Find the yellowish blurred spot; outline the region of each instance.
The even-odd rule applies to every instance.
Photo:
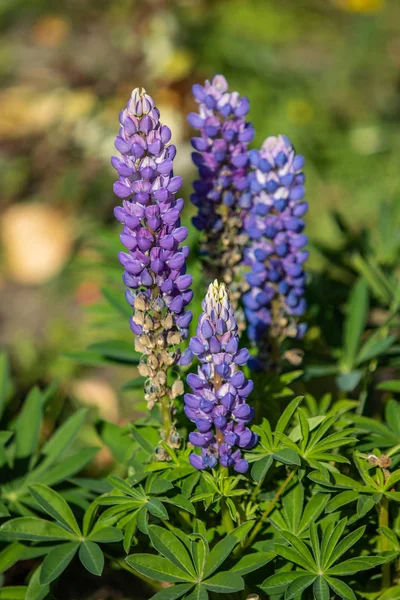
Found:
[[[378,12],[383,8],[384,4],[384,0],[334,0],[334,3],[341,8],[345,10],[353,12],[368,13]]]
[[[66,20],[59,16],[53,16],[49,15],[38,20],[33,27],[32,33],[33,41],[39,46],[49,48],[56,48],[62,44],[68,37],[70,30],[70,24]]]
[[[13,280],[25,285],[41,285],[59,273],[69,259],[73,242],[70,223],[66,215],[52,207],[35,203],[30,204],[17,204],[6,209],[1,216],[0,225],[0,238],[8,275]]]
[[[311,107],[306,101],[302,100],[290,100],[287,105],[287,111],[289,119],[295,124],[300,125],[306,124],[312,120],[314,115],[313,111]]]
[[[100,418],[113,422],[117,422],[119,418],[119,408],[118,399],[111,385],[105,379],[94,377],[88,377],[74,381],[72,385],[72,394],[83,404],[90,407],[97,408]]]
[[[181,79],[189,74],[192,68],[193,62],[193,55],[186,50],[182,49],[176,49],[165,64],[165,73],[168,79],[172,81]]]

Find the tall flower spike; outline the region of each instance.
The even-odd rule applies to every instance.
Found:
[[[223,467],[232,467],[239,473],[245,473],[250,465],[242,456],[241,449],[252,449],[257,442],[257,437],[247,425],[253,417],[253,410],[247,403],[247,398],[253,388],[253,381],[246,380],[239,366],[245,365],[249,357],[248,349],[239,349],[239,337],[233,308],[230,303],[225,285],[216,281],[209,286],[207,294],[202,304],[203,312],[199,319],[196,336],[191,338],[189,347],[200,363],[197,374],[188,374],[187,381],[193,392],[185,394],[185,413],[196,425],[198,431],[189,433],[189,440],[194,446],[201,447],[201,456],[194,453],[190,455],[190,462],[196,469],[214,468],[219,461]]]
[[[245,294],[243,299],[248,326],[248,333],[251,340],[259,342],[268,334],[273,338],[302,337],[307,327],[303,324],[297,324],[297,318],[304,314],[306,303],[304,297],[306,278],[303,267],[309,253],[304,248],[309,240],[303,232],[305,224],[302,218],[308,209],[308,204],[303,200],[305,176],[302,171],[305,158],[296,154],[287,136],[280,135],[276,137],[267,137],[260,151],[252,150],[250,154],[250,160],[254,170],[250,177],[250,188],[253,195],[253,205],[245,224],[249,239],[249,244],[246,253],[246,262],[252,268],[246,277],[251,289]]]
[[[192,155],[193,162],[198,168],[200,179],[194,182],[194,193],[190,198],[199,211],[193,219],[193,223],[203,234],[202,252],[206,259],[206,274],[211,280],[218,278],[228,284],[231,294],[231,301],[235,308],[241,295],[241,283],[242,279],[239,275],[246,236],[243,230],[243,218],[251,202],[251,196],[246,191],[248,187],[248,145],[255,135],[252,125],[244,119],[249,110],[249,100],[235,92],[229,92],[226,79],[221,75],[216,75],[211,82],[206,81],[204,87],[197,84],[193,86],[193,94],[198,104],[199,113],[191,113],[188,118],[189,124],[200,131],[200,137],[194,137],[191,141],[195,151]]]
[[[163,420],[162,437],[171,445],[179,445],[179,438],[173,423],[173,399],[184,391],[182,382],[178,379],[169,387],[167,381],[167,370],[180,360],[179,344],[187,337],[192,313],[185,310],[192,298],[192,277],[186,273],[186,261],[189,251],[187,246],[179,248],[180,243],[187,237],[187,228],[180,226],[180,215],[184,203],[182,199],[176,199],[175,195],[181,185],[181,178],[173,175],[172,171],[176,148],[170,143],[171,131],[166,125],[161,125],[159,112],[152,99],[145,91],[135,88],[125,110],[120,113],[120,131],[115,141],[115,146],[121,156],[112,158],[112,163],[120,178],[114,183],[114,192],[122,201],[122,205],[115,208],[115,216],[123,225],[121,240],[128,251],[119,253],[119,259],[124,268],[123,280],[127,288],[125,297],[133,309],[131,328],[135,336],[135,348],[142,355],[139,367],[140,374],[146,378],[145,397],[150,410],[159,401]]]

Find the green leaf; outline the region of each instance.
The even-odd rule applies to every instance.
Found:
[[[40,580],[41,566],[39,566],[33,574],[29,582],[28,588],[27,588],[25,600],[42,600],[47,597],[50,590],[49,585],[41,585]]]
[[[91,541],[101,543],[113,543],[121,541],[123,538],[123,533],[118,529],[114,527],[101,527],[101,523],[98,523],[95,528],[87,538]]]
[[[187,498],[180,494],[178,494],[171,498],[163,497],[162,499],[164,503],[168,503],[178,507],[188,512],[193,515],[197,515],[195,509],[193,505]]]
[[[216,544],[211,551],[206,561],[204,573],[204,578],[208,577],[215,572],[230,554],[233,549],[247,534],[253,524],[251,523],[245,523],[234,530],[228,535]]]
[[[292,465],[292,464],[300,466],[301,462],[300,458],[294,450],[290,448],[284,448],[276,451],[272,454],[273,458],[282,463]]]
[[[79,543],[71,542],[57,546],[48,553],[42,565],[40,576],[40,581],[41,585],[49,584],[50,583],[59,577],[68,566],[74,557],[80,545]]]
[[[330,596],[329,587],[324,577],[323,576],[319,576],[314,582],[313,586],[313,590],[314,594],[316,600],[329,600]]]
[[[107,359],[114,361],[137,365],[140,360],[140,355],[134,350],[133,343],[126,342],[121,340],[110,340],[91,344],[88,348],[89,352],[93,352],[98,354]]]
[[[292,571],[286,572],[277,573],[269,577],[262,583],[260,587],[264,591],[269,594],[276,594],[281,593],[294,581],[299,578],[309,575],[306,571]]]
[[[329,564],[331,564],[331,556],[338,542],[342,535],[347,523],[347,519],[343,518],[337,523],[333,524],[333,522],[327,527],[323,535],[321,547],[321,561],[324,568]]]
[[[101,292],[104,297],[109,303],[112,307],[116,309],[116,311],[126,318],[130,318],[132,314],[132,309],[125,300],[124,295],[109,288],[101,288]]]
[[[312,555],[309,549],[303,541],[296,535],[289,531],[285,530],[281,530],[280,532],[283,537],[287,539],[308,564],[311,571],[316,568],[316,564]]]
[[[396,337],[389,335],[384,338],[374,342],[373,336],[368,340],[366,342],[362,347],[357,358],[357,365],[370,360],[386,353],[396,340]]]
[[[368,287],[366,282],[363,278],[359,278],[357,282],[352,289],[350,296],[347,315],[344,328],[343,353],[343,362],[348,370],[352,370],[355,362],[359,347],[362,334],[365,326],[368,313]]]
[[[203,585],[199,584],[193,590],[189,595],[185,597],[185,600],[208,600],[209,596],[207,591]]]
[[[174,488],[173,484],[170,481],[158,478],[151,482],[150,487],[148,491],[150,494],[157,495],[164,493]]]
[[[333,497],[331,501],[327,505],[325,509],[327,513],[335,512],[335,511],[349,503],[358,500],[360,494],[356,491],[350,490],[345,491],[341,492]]]
[[[207,557],[209,552],[208,544],[206,540],[203,536],[195,534],[197,535],[191,536],[191,551],[193,558],[193,560],[198,576],[203,579],[203,575]]]
[[[62,424],[42,448],[42,453],[48,457],[48,462],[55,462],[60,456],[64,455],[71,445],[74,440],[81,430],[89,409],[83,408],[77,411]]]
[[[8,586],[0,588],[0,600],[25,600],[28,588],[24,586]]]
[[[285,596],[285,600],[291,600],[300,597],[302,592],[310,586],[312,585],[316,578],[316,575],[306,575],[297,578],[291,582],[287,589]]]
[[[377,388],[378,389],[384,391],[391,391],[396,393],[400,393],[400,379],[396,380],[391,380],[385,381],[378,383]]]
[[[60,524],[66,527],[78,536],[81,536],[81,532],[72,510],[62,496],[47,486],[39,483],[29,487],[29,491],[44,511],[45,511],[51,516]]]
[[[276,432],[284,433],[294,414],[303,397],[299,396],[292,400],[282,414],[278,421],[276,428]]]
[[[275,552],[256,552],[245,555],[229,570],[242,576],[253,571],[261,568],[271,561],[275,556]]]
[[[336,378],[336,384],[341,391],[348,392],[353,391],[354,389],[359,383],[363,374],[361,370],[353,370],[353,371],[341,373]]]
[[[381,534],[385,536],[394,546],[395,550],[400,550],[400,541],[397,537],[395,533],[389,528],[385,526],[381,526],[377,531]]]
[[[291,547],[281,544],[276,543],[274,546],[274,549],[276,553],[284,558],[289,561],[299,565],[307,571],[311,571],[317,568],[311,562],[311,564],[296,550]]]
[[[57,524],[46,520],[33,517],[18,517],[5,522],[0,528],[0,532],[6,534],[9,539],[36,541],[62,540],[75,541],[77,536]]]
[[[42,396],[38,388],[33,388],[29,393],[23,404],[21,411],[17,419],[15,427],[15,456],[18,458],[24,458],[31,457],[34,453],[37,447],[39,439],[42,419]]]
[[[95,575],[100,576],[102,573],[104,565],[104,556],[102,551],[99,546],[95,543],[91,541],[84,541],[81,545],[79,551],[79,557],[82,564],[89,572]]]
[[[357,542],[363,535],[365,531],[365,525],[352,532],[341,540],[333,551],[331,556],[329,560],[329,565],[333,564],[346,552],[353,546],[357,543]]]
[[[189,591],[193,586],[193,584],[177,584],[159,592],[152,596],[151,600],[177,600]]]
[[[287,525],[284,529],[288,529],[293,533],[297,532],[301,518],[304,501],[304,487],[300,482],[293,486],[285,495],[283,499],[283,512]]]
[[[259,484],[263,480],[267,473],[273,462],[273,458],[272,455],[267,455],[254,463],[251,470],[251,475],[254,480]]]
[[[203,584],[207,590],[214,592],[221,593],[227,593],[240,591],[244,589],[244,581],[241,576],[235,573],[229,572],[219,572],[203,582]]]
[[[134,554],[126,557],[126,562],[130,567],[149,578],[164,582],[186,582],[190,580],[186,572],[180,569],[170,561],[167,559],[159,556],[148,554]]]
[[[304,532],[309,526],[313,522],[315,522],[323,511],[329,500],[330,496],[327,494],[316,494],[309,500],[305,507],[298,529],[298,533]]]
[[[356,596],[349,586],[344,582],[339,579],[331,577],[325,577],[330,587],[333,591],[337,595],[344,600],[356,600]]]
[[[153,546],[158,552],[177,566],[187,572],[191,577],[195,578],[196,576],[195,570],[186,548],[172,532],[156,525],[149,526],[149,536]]]
[[[359,571],[367,570],[375,567],[387,561],[386,557],[382,557],[364,556],[366,557],[361,557],[347,560],[332,567],[327,571],[327,574],[332,575],[338,575],[342,576],[355,574]],[[393,555],[396,556],[397,554]]]
[[[11,381],[9,369],[9,365],[8,358],[5,352],[1,352],[0,355],[0,419],[2,415],[7,402],[9,398],[12,386]]]
[[[85,448],[70,456],[52,467],[40,476],[40,482],[49,486],[52,486],[78,473],[89,463],[90,463],[99,450],[99,448]],[[31,481],[34,477],[34,472],[32,472],[29,481]]]
[[[144,388],[144,384],[146,380],[145,377],[143,377],[139,376],[127,382],[121,387],[121,391],[127,391],[139,389],[143,389]]]
[[[146,507],[151,514],[156,517],[164,520],[168,520],[169,519],[167,511],[163,505],[161,501],[156,498],[150,498],[146,503]]]
[[[136,441],[140,446],[147,454],[152,455],[154,451],[154,446],[147,441],[144,436],[142,436],[138,428],[134,426],[133,425],[131,429],[132,435]]]

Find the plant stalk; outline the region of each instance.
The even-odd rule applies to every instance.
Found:
[[[389,527],[389,501],[387,497],[383,496],[380,502],[379,513],[379,527]],[[390,587],[391,583],[390,563],[382,565],[382,589]],[[381,533],[380,540],[380,551],[384,552],[389,550],[390,543],[388,539]]]
[[[272,511],[276,503],[294,476],[297,470],[295,467],[288,475],[277,491],[272,499],[268,504],[264,512],[254,528],[251,533],[251,534],[243,544],[243,549],[251,545],[261,529],[264,522],[268,516]]]
[[[160,405],[161,411],[162,425],[166,443],[169,443],[170,433],[171,433],[172,425],[171,413],[170,400],[166,394],[161,400],[161,407]]]

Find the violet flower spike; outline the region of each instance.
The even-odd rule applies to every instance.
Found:
[[[305,225],[303,218],[308,208],[308,203],[303,200],[305,192],[304,187],[305,176],[303,172],[304,158],[296,154],[287,136],[268,137],[259,151],[253,149],[250,153],[250,160],[254,170],[250,177],[250,187],[253,197],[253,205],[245,223],[249,239],[244,262],[252,268],[246,277],[251,289],[244,296],[245,313],[248,324],[248,334],[251,340],[258,342],[268,335],[274,338],[301,337],[305,333],[306,325],[297,323],[297,319],[304,314],[306,307],[304,296],[306,281],[303,265],[309,254],[305,247],[308,241],[307,236],[303,233]]]
[[[253,388],[253,382],[246,379],[239,367],[245,365],[250,357],[247,349],[239,349],[239,336],[233,308],[229,300],[225,284],[216,281],[209,286],[207,294],[202,304],[203,312],[199,318],[196,335],[190,339],[189,347],[200,363],[197,374],[188,374],[187,381],[193,392],[185,394],[185,413],[190,420],[195,423],[197,431],[189,433],[189,440],[195,447],[201,447],[201,456],[193,452],[189,458],[191,464],[197,469],[213,468],[219,463],[225,467],[233,466],[234,470],[240,473],[245,473],[250,465],[242,456],[242,451],[255,447],[258,439],[248,426],[253,417],[253,410],[246,401]]]
[[[204,86],[193,85],[193,94],[198,105],[198,113],[189,113],[188,120],[190,125],[199,130],[199,137],[193,137],[191,141],[195,151],[192,155],[193,162],[198,167],[199,179],[194,182],[194,192],[190,198],[199,211],[193,219],[193,223],[203,234],[202,251],[205,257],[205,271],[210,280],[216,278],[225,282],[230,288],[232,305],[236,309],[242,290],[241,264],[246,235],[243,229],[243,219],[251,204],[251,196],[248,190],[248,146],[254,135],[254,128],[245,118],[249,110],[249,100],[235,92],[229,92],[227,80],[221,75],[216,75],[211,82],[206,81]]]
[[[123,225],[121,240],[127,251],[119,253],[119,259],[124,268],[123,281],[127,287],[126,298],[133,310],[131,328],[135,336],[135,348],[142,355],[139,367],[140,374],[146,378],[145,397],[150,410],[157,401],[162,403],[163,425],[162,437],[173,446],[179,445],[179,437],[173,423],[173,398],[183,393],[183,383],[178,378],[170,388],[167,383],[167,370],[181,360],[180,344],[188,335],[188,329],[193,314],[186,309],[192,298],[192,276],[186,273],[186,261],[189,251],[188,246],[180,247],[180,243],[187,238],[187,229],[179,224],[184,201],[175,197],[181,185],[181,178],[173,175],[173,162],[176,152],[175,146],[170,144],[171,132],[167,126],[160,123],[160,115],[151,97],[143,89],[135,88],[125,110],[120,113],[120,131],[115,141],[115,146],[121,156],[112,158],[112,163],[120,177],[114,184],[114,192],[122,201],[122,206],[117,206],[114,211],[116,217]]]

